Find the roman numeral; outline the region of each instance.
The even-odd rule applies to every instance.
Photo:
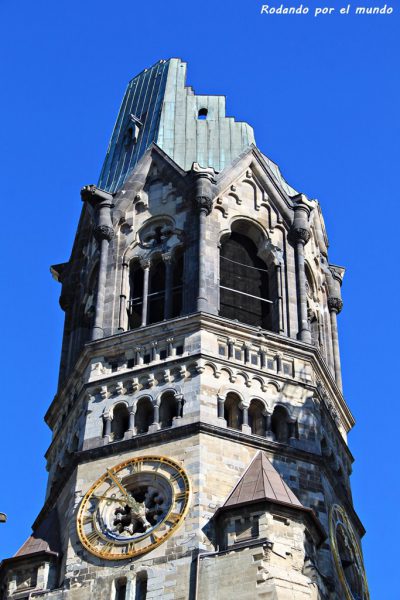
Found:
[[[186,491],[182,492],[181,492],[176,495],[175,498],[177,501],[184,500],[188,497],[187,496],[188,492],[184,492]]]
[[[168,517],[167,516],[166,522],[171,524],[173,525],[177,523],[180,519],[180,515],[177,513],[172,512]]]
[[[101,554],[110,554],[111,552],[114,548],[114,544],[111,542],[107,542],[101,549]]]
[[[93,531],[86,535],[86,537],[88,542],[93,545],[97,545],[98,544],[100,539],[97,533],[98,532]]]
[[[82,520],[82,523],[84,526],[89,524],[93,522],[92,521],[93,517],[90,515],[85,515]]]

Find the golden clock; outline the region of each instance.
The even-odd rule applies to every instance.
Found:
[[[369,600],[369,595],[365,571],[363,563],[361,551],[355,533],[346,513],[343,508],[335,504],[330,511],[330,539],[337,572],[344,591],[346,600]]]
[[[152,550],[172,535],[182,522],[189,508],[191,491],[189,479],[184,469],[175,461],[166,457],[152,455],[129,459],[109,469],[93,484],[84,497],[78,510],[77,523],[78,536],[83,546],[91,553],[98,557],[109,560],[119,560],[131,558]]]

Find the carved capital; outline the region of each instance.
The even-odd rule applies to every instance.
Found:
[[[140,260],[140,264],[143,270],[148,269],[149,269],[151,264],[151,260],[148,258],[144,258]]]
[[[163,253],[162,255],[162,259],[165,264],[168,265],[172,263],[172,257],[171,253]]]
[[[114,232],[113,228],[107,225],[99,225],[95,227],[93,232],[95,239],[99,242],[103,240],[111,241],[112,240],[114,236]]]
[[[205,212],[207,216],[208,215],[212,212],[213,202],[211,198],[206,196],[196,196],[195,199],[195,205],[199,212]]]
[[[290,237],[295,243],[300,242],[304,244],[304,245],[309,241],[310,237],[310,233],[309,229],[301,227],[293,227],[290,231]]]
[[[343,302],[340,298],[336,297],[329,297],[328,300],[328,305],[329,309],[331,312],[335,312],[338,314],[340,313],[343,307]]]

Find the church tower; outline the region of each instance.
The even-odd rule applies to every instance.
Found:
[[[130,81],[113,131],[98,184],[82,188],[82,212],[69,261],[50,268],[61,287],[60,303],[65,315],[58,391],[45,416],[53,437],[46,454],[48,477],[46,499],[29,538],[15,555],[1,562],[1,598],[18,600],[37,597],[47,600],[231,600],[369,600],[360,543],[364,529],[353,507],[349,480],[353,459],[345,439],[355,421],[343,397],[337,323],[342,306],[341,289],[344,268],[329,263],[327,237],[320,204],[288,185],[277,166],[256,147],[252,126],[226,116],[224,96],[197,95],[186,83],[186,64],[178,59],[162,60]]]

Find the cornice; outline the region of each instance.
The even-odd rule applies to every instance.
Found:
[[[337,487],[337,482],[331,473],[330,468],[323,456],[251,434],[198,421],[198,422],[160,430],[151,433],[139,434],[127,440],[123,440],[76,452],[71,455],[71,461],[66,465],[64,475],[52,489],[42,509],[32,527],[34,531],[55,504],[63,488],[77,467],[82,464],[86,464],[100,459],[130,451],[145,450],[158,444],[195,435],[206,434],[223,439],[227,439],[252,448],[264,450],[273,455],[278,455],[318,465],[325,474],[332,487],[354,522],[361,537],[365,534],[365,530],[352,504],[351,498],[346,494],[344,486]]]

